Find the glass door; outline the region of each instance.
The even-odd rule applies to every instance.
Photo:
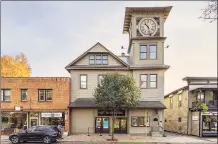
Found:
[[[109,133],[109,118],[103,117],[99,117],[95,118],[95,133]]]
[[[116,118],[114,122],[114,133],[127,133],[127,118]]]
[[[109,118],[102,118],[103,129],[103,133],[109,133]]]
[[[114,133],[120,133],[120,119],[118,118],[117,117],[114,121]]]
[[[121,120],[120,129],[120,133],[127,133],[127,120],[128,119],[124,118],[122,119]]]

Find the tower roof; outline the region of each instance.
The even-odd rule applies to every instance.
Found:
[[[159,13],[163,13],[164,17],[164,23],[165,21],[166,20],[168,16],[170,11],[171,11],[172,7],[173,6],[168,6],[166,7],[126,7],[124,20],[123,33],[124,33],[128,32],[130,24],[131,19],[131,15],[135,13],[142,13],[140,14],[147,13],[155,13],[153,12]]]

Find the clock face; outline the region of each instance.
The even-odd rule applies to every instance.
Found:
[[[158,25],[156,21],[157,20],[155,20],[152,18],[143,18],[145,19],[141,19],[138,26],[139,32],[144,36],[152,36],[156,34],[154,33],[156,33],[158,29]]]

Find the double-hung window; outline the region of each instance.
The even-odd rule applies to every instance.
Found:
[[[181,107],[182,105],[182,97],[180,93],[178,96],[179,103],[178,101],[178,107]]]
[[[21,89],[21,101],[27,101],[28,97],[27,98],[28,94],[28,90],[26,89]]]
[[[204,92],[198,92],[197,99],[199,101],[205,102],[204,101]]]
[[[147,45],[140,45],[140,58],[141,60],[146,59],[147,59]]]
[[[103,79],[103,77],[104,76],[100,75],[98,77],[98,84],[100,84],[100,86]]]
[[[150,50],[149,48],[150,54],[149,58],[153,60],[153,59],[157,59],[157,52],[156,54],[157,50],[157,46],[155,45],[151,45],[149,46]]]
[[[96,63],[97,65],[101,65],[102,63],[102,56],[100,55],[96,55]]]
[[[10,89],[1,89],[1,101],[10,101],[11,91]]]
[[[86,74],[82,74],[81,76],[80,74],[80,88],[82,89],[86,89],[87,87],[87,75]]]
[[[102,63],[103,65],[107,65],[108,63],[108,55],[102,55]]]
[[[173,108],[173,97],[170,97],[170,108]]]
[[[89,60],[90,65],[96,64],[95,63],[95,55],[90,55]]]
[[[149,81],[150,79],[150,88],[157,88],[157,75],[155,74],[150,74]]]
[[[147,75],[145,74],[141,74],[140,77],[141,84],[141,88],[147,88]]]
[[[52,101],[52,89],[40,89],[38,90],[39,92],[39,98],[38,96],[39,101]]]

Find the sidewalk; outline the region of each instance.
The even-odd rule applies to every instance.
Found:
[[[155,137],[147,136],[149,137],[143,136],[134,136],[123,134],[115,134],[115,139],[118,139],[118,142],[149,142],[174,143],[209,143],[207,144],[217,143],[217,139],[215,138],[201,138],[193,136],[181,135],[177,134],[167,133],[167,137]],[[103,134],[105,135],[100,136],[97,134],[93,134],[89,136],[85,135],[72,135],[64,137],[63,138],[63,139],[59,141],[68,142],[79,141],[98,142],[105,142],[112,137],[107,134]]]
[[[118,139],[118,142],[145,142],[170,143],[199,143],[216,144],[217,142],[217,138],[202,138],[191,136],[176,134],[166,132],[167,136],[168,137],[155,137],[147,136],[149,137],[143,136],[133,136],[125,134],[115,134],[115,139]],[[103,134],[105,135],[100,136],[97,134],[91,134],[90,136],[79,134],[81,135],[76,135],[64,136],[63,139],[59,140],[61,142],[73,142],[75,141],[80,142],[78,141],[85,142],[83,141],[90,142],[105,142],[112,137],[107,134]],[[3,142],[7,142],[9,141],[8,136],[4,135],[1,135],[1,141]]]

